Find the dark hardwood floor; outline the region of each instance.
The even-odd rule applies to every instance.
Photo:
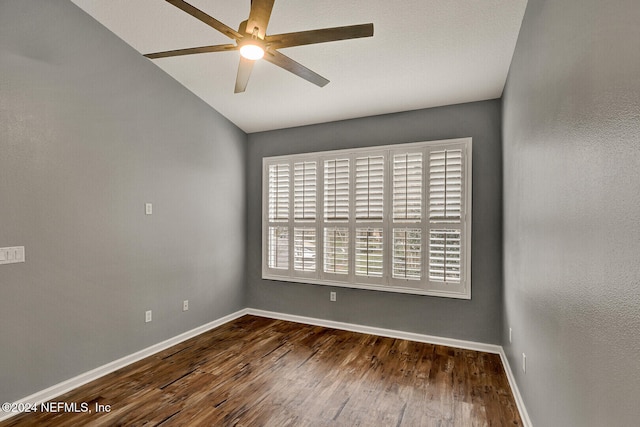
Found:
[[[65,426],[156,426],[439,426],[522,426],[512,393],[498,355],[325,328],[252,316],[244,316],[110,374],[59,397],[54,401],[89,405],[90,413],[43,412],[22,414],[0,423],[1,427],[30,425]],[[110,405],[110,412],[95,413],[95,404]]]

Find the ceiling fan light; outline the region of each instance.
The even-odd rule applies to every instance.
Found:
[[[240,49],[240,54],[245,58],[249,60],[257,60],[261,59],[264,55],[264,49],[257,45],[253,44],[244,44]]]

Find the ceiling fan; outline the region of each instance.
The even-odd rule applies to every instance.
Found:
[[[237,31],[182,0],[166,0],[166,1],[222,33],[231,39],[235,40],[235,43],[197,47],[146,54],[145,57],[152,59],[193,54],[239,50],[241,55],[234,92],[239,93],[245,91],[252,69],[256,60],[263,59],[288,71],[318,86],[322,87],[329,83],[327,79],[298,63],[276,49],[312,44],[373,36],[373,23],[280,34],[267,36],[266,31],[273,6],[275,0],[252,0],[249,18],[241,23]]]

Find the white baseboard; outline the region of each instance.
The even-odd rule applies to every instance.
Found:
[[[40,404],[51,400],[78,387],[95,380],[101,377],[131,364],[205,332],[247,314],[247,309],[243,309],[178,335],[129,355],[116,360],[74,377],[23,398],[14,403],[23,403]],[[0,421],[10,418],[19,413],[7,413],[0,411]]]
[[[497,345],[434,336],[348,323],[249,308],[245,308],[159,343],[84,373],[21,399],[15,403],[29,403],[36,404],[43,403],[85,384],[140,360],[247,314],[263,317],[337,329],[420,342],[486,352],[500,355],[518,408],[525,427],[532,427],[529,417],[506,356],[502,347]],[[18,414],[14,413],[0,413],[0,422]]]
[[[507,357],[504,351],[503,347],[500,347],[500,355],[506,374],[514,396],[515,401],[517,406],[523,423],[525,427],[532,427],[532,423],[529,416],[525,406],[524,401],[518,387]]]

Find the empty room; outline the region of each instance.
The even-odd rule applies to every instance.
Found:
[[[640,5],[637,0],[410,0],[406,1],[180,0],[0,0],[0,426],[186,426],[634,426],[640,419]]]

